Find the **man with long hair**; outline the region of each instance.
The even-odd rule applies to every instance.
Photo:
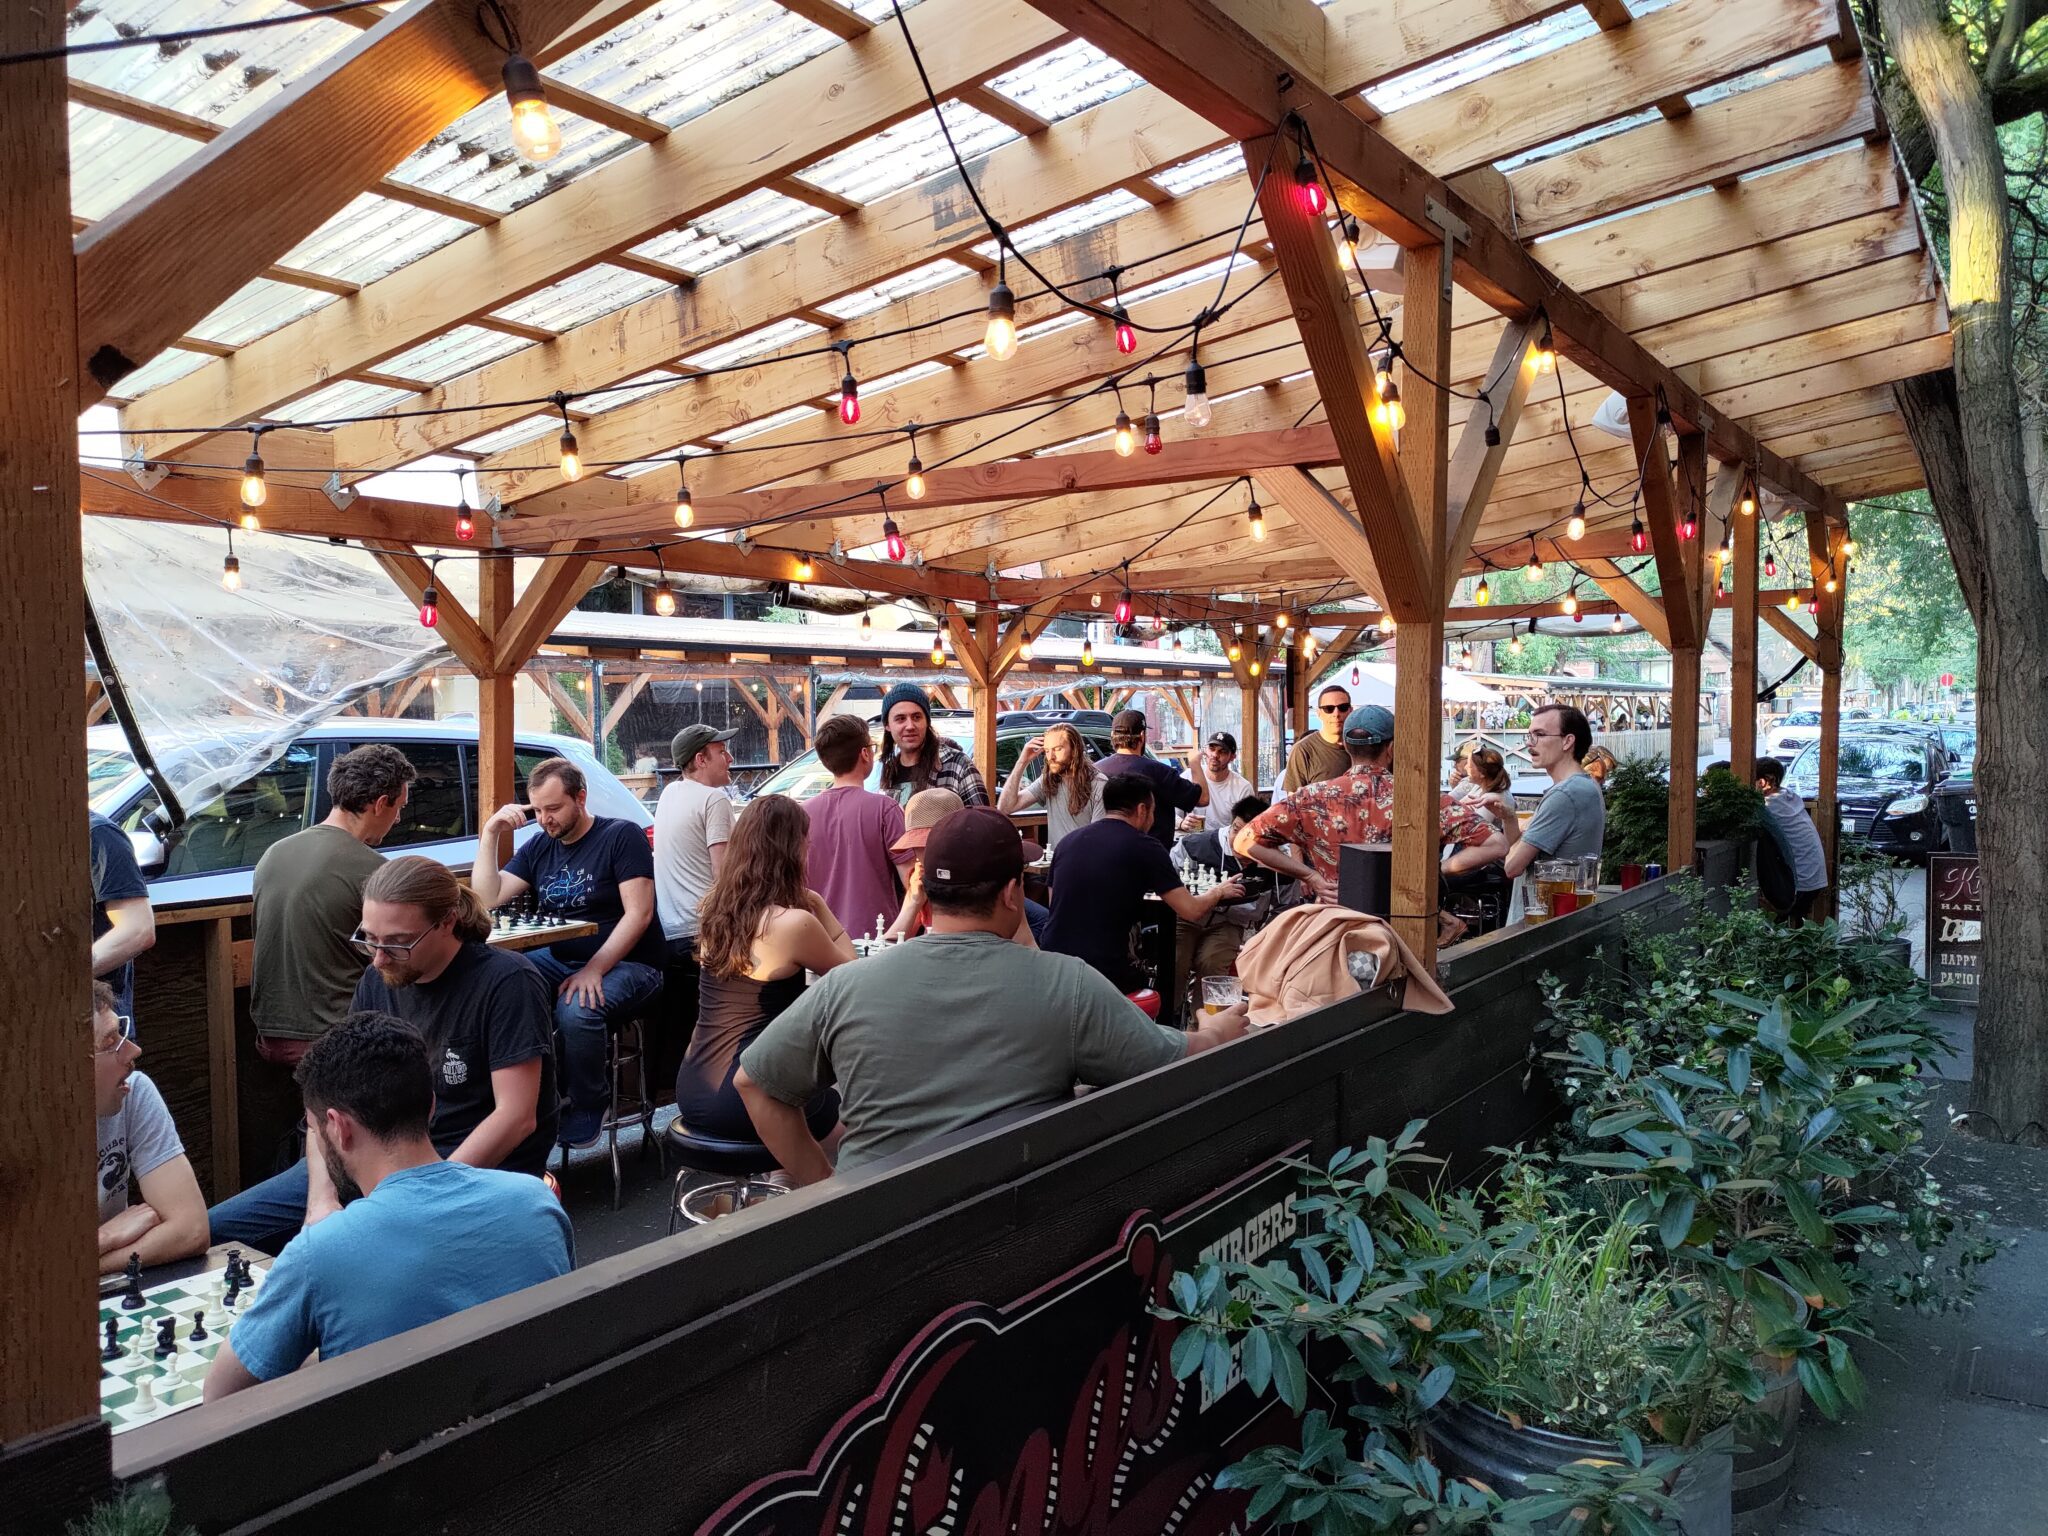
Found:
[[[989,805],[990,795],[975,763],[959,745],[943,737],[932,725],[929,697],[922,687],[906,682],[893,686],[884,697],[881,717],[894,749],[882,764],[881,791],[904,803],[913,794],[931,788],[944,788],[959,794],[965,806]]]
[[[1089,759],[1083,737],[1074,725],[1062,722],[1052,725],[1041,735],[1026,742],[1000,792],[997,806],[1006,816],[1042,803],[1047,811],[1047,848],[1055,851],[1067,836],[1100,818],[1105,780]],[[1023,782],[1031,764],[1042,759],[1045,765],[1040,777],[1028,784]]]
[[[308,1145],[342,1203],[309,1214],[305,1229],[279,1256],[209,1367],[203,1394],[210,1401],[295,1371],[314,1351],[327,1360],[570,1271],[574,1241],[567,1215],[540,1181],[443,1159],[430,1130],[436,1098],[427,1045],[409,1025],[387,1014],[354,1013],[312,1045],[296,1067],[308,1123]]]
[[[475,896],[438,862],[418,855],[387,861],[364,886],[363,918],[353,942],[372,962],[357,984],[352,1008],[392,1015],[413,1026],[427,1044],[434,1104],[429,1134],[442,1157],[474,1166],[541,1175],[554,1140],[558,1114],[549,988],[538,970],[522,955],[487,945],[492,921]],[[293,1167],[219,1204],[209,1213],[214,1243],[239,1242],[274,1252],[298,1229],[339,1203],[317,1160],[303,1159]]]

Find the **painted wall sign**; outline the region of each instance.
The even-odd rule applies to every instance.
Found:
[[[1929,860],[1929,897],[1927,905],[1927,976],[1934,996],[1947,1001],[1974,1004],[1977,998],[1981,967],[1982,887],[1977,855],[1933,854]]]
[[[1245,1497],[1213,1488],[1215,1473],[1259,1444],[1296,1439],[1294,1418],[1270,1398],[1257,1400],[1235,1382],[1214,1401],[1205,1401],[1199,1381],[1176,1382],[1168,1360],[1179,1325],[1150,1314],[1174,1271],[1212,1257],[1252,1260],[1283,1250],[1296,1234],[1297,1174],[1274,1159],[1164,1219],[1142,1211],[1128,1219],[1115,1246],[1044,1287],[1006,1305],[964,1303],[935,1317],[899,1354],[875,1392],[849,1409],[802,1469],[770,1475],[739,1493],[700,1527],[696,1536],[997,1536],[1222,1536],[1240,1525]]]

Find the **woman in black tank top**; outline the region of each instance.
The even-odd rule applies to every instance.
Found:
[[[854,958],[851,943],[820,897],[803,885],[810,821],[801,806],[786,797],[771,794],[753,801],[737,819],[717,876],[700,909],[698,949],[701,972],[698,1018],[676,1082],[676,1101],[681,1122],[693,1132],[723,1139],[753,1141],[759,1137],[733,1083],[742,1053],[769,1023],[803,994],[807,969],[821,973]],[[812,1133],[822,1141],[837,1123],[838,1095],[827,1089],[805,1107]]]

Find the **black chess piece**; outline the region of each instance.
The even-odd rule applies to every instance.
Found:
[[[192,1327],[188,1337],[188,1342],[196,1345],[204,1342],[210,1337],[204,1326],[204,1313],[202,1311],[193,1315]]]
[[[125,1311],[138,1309],[147,1304],[141,1281],[141,1262],[138,1253],[132,1253],[126,1265],[127,1286],[122,1295],[120,1305]]]
[[[224,1309],[230,1311],[234,1309],[240,1292],[239,1277],[230,1274],[227,1286],[223,1294],[222,1303]]]
[[[226,1257],[226,1272],[231,1278],[235,1275],[242,1262],[242,1251],[237,1247],[230,1247]]]
[[[159,1321],[154,1357],[159,1360],[168,1358],[176,1353],[177,1346],[175,1337],[176,1319],[168,1316]]]
[[[122,1356],[123,1352],[118,1340],[118,1319],[109,1318],[104,1322],[105,1344],[101,1354],[101,1360],[108,1362],[118,1361]]]

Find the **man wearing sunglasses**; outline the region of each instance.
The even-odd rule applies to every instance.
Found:
[[[1312,784],[1333,780],[1350,772],[1352,765],[1351,755],[1343,740],[1344,723],[1352,708],[1349,692],[1340,685],[1330,684],[1318,691],[1316,704],[1318,733],[1298,739],[1290,752],[1281,782],[1282,789],[1291,796]]]
[[[99,1241],[99,1272],[106,1275],[124,1269],[132,1253],[147,1267],[198,1254],[208,1245],[208,1224],[205,1203],[169,1111],[153,1082],[133,1067],[141,1052],[134,1039],[132,1019],[118,1013],[115,993],[105,981],[93,983],[92,1053],[97,1118]],[[129,1204],[130,1181],[139,1186],[140,1202]]]

